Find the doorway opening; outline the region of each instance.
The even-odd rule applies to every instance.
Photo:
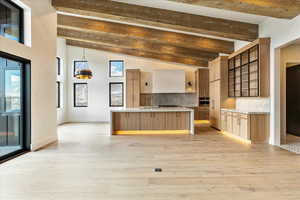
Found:
[[[298,140],[300,143],[300,119],[299,115],[300,111],[300,65],[296,65],[292,66],[287,66],[286,73],[286,123],[287,143],[292,140]]]
[[[0,52],[0,162],[30,149],[30,79],[30,61],[15,56]]]

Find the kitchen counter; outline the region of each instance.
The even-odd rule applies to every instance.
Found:
[[[244,114],[269,114],[269,112],[267,111],[251,111],[243,110],[229,109],[222,108],[221,111],[234,112]]]
[[[141,107],[137,108],[113,108],[110,110],[111,128],[111,135],[118,135],[122,134],[126,135],[135,134],[189,134],[194,135],[194,110],[189,108],[183,107]]]

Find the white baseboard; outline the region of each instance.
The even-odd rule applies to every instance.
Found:
[[[55,137],[50,137],[46,139],[41,141],[35,142],[32,144],[31,145],[31,151],[37,151],[45,147],[45,146],[49,146],[47,145],[57,142],[58,140],[57,136]]]

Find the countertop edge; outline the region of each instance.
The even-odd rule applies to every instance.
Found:
[[[266,111],[246,111],[231,109],[222,108],[221,111],[225,111],[238,113],[247,114],[270,114],[270,112]]]
[[[124,108],[120,109],[111,109],[110,112],[194,112],[194,110],[193,109],[185,108],[180,108],[178,109],[174,108],[170,109],[160,108],[147,109],[139,108]]]

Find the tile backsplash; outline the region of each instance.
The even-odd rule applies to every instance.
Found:
[[[180,106],[193,107],[197,106],[197,95],[194,93],[158,93],[156,94],[151,94],[152,96],[152,106],[167,105],[173,105]]]
[[[260,98],[262,97],[256,98],[246,98],[242,97],[244,98],[236,98],[236,109],[239,110],[261,112],[269,112],[270,110],[270,98]]]

